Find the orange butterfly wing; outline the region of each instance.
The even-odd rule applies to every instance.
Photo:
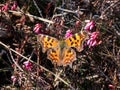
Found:
[[[74,61],[76,60],[76,53],[72,48],[68,48],[66,46],[63,50],[62,55],[62,65],[65,66],[70,64]]]
[[[51,37],[47,35],[39,34],[37,37],[38,42],[41,44],[43,53],[47,52],[45,51],[51,48],[54,48],[58,46],[59,42],[56,38]]]
[[[59,48],[49,49],[47,53],[47,58],[50,59],[53,63],[58,65],[59,66],[63,66],[61,65],[65,66],[71,63],[75,60],[76,60],[76,52],[71,48],[65,48],[67,47],[63,48],[63,50],[62,50]]]
[[[55,48],[53,48],[48,50],[47,53],[47,58],[52,61],[52,63],[59,65],[61,65],[61,57],[60,59],[61,52],[59,47]]]
[[[63,65],[64,66],[65,66],[71,63],[75,60],[76,60],[76,51],[75,53],[74,49],[70,48],[72,47],[77,48],[75,49],[79,52],[83,50],[83,43],[86,39],[87,37],[87,33],[82,31],[81,33],[76,33],[76,34],[71,36],[68,38],[67,38],[62,42],[59,41],[55,38],[45,35],[42,34],[38,35],[37,39],[40,44],[41,44],[43,53],[47,51],[47,58],[51,60],[53,63],[58,65],[59,66]],[[64,44],[65,42],[65,46]]]
[[[87,38],[87,33],[83,31],[80,32],[82,33],[77,33],[65,39],[66,45],[66,46],[71,47],[77,48],[75,49],[79,52],[83,50],[83,43]]]

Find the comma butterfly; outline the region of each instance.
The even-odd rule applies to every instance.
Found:
[[[61,65],[65,66],[71,63],[76,60],[76,53],[74,49],[72,48],[74,48],[79,52],[81,52],[83,49],[83,42],[86,40],[87,36],[87,32],[83,31],[79,32],[81,33],[77,33],[65,39],[61,40],[59,40],[53,37],[47,35],[39,34],[37,37],[38,42],[39,42],[42,47],[42,51],[43,53],[47,52],[47,58],[53,62],[53,63],[58,65],[59,66],[63,66]]]

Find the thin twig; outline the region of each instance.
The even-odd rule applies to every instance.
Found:
[[[35,0],[33,0],[33,2],[37,9],[41,17],[43,17],[40,9],[37,4]]]
[[[32,17],[41,21],[42,21],[53,24],[54,22],[47,19],[46,19],[39,17],[26,13],[25,15],[30,16],[28,17]],[[9,12],[14,13],[12,14],[22,15],[23,13],[22,12],[9,10]]]
[[[72,13],[76,14],[76,12],[71,10],[65,9],[58,7],[56,7],[56,9],[61,10],[65,12]]]
[[[12,53],[10,49],[8,49],[12,60],[17,67],[22,71],[24,71],[18,64],[14,59]]]

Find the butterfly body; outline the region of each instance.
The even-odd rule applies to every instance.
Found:
[[[77,33],[65,39],[61,40],[59,40],[53,37],[47,35],[39,34],[37,38],[38,41],[42,47],[42,49],[43,53],[47,52],[47,58],[51,60],[51,61],[59,66],[63,66],[61,65],[65,66],[68,65],[74,61],[76,60],[76,53],[74,49],[72,48],[77,48],[75,49],[79,52],[83,50],[83,43],[85,40],[87,36],[87,34],[85,33],[80,32],[82,33]]]

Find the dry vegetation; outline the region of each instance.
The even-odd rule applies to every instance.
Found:
[[[13,0],[15,1],[9,0],[0,0],[0,86],[3,90],[10,89],[31,90],[120,90],[120,1],[118,0]],[[95,22],[94,28],[90,31],[99,31],[99,39],[101,42],[96,45],[92,46],[93,47],[86,46],[83,51],[79,53],[77,51],[77,60],[73,63],[72,67],[67,66],[63,67],[56,66],[50,62],[46,57],[46,53],[42,53],[41,48],[38,44],[36,36],[40,33],[55,37],[59,39],[64,37],[66,30],[72,30],[72,34],[79,32],[83,28],[84,28],[86,24],[85,20],[91,20]],[[25,61],[27,60],[31,61],[30,66],[31,70],[25,69]]]

